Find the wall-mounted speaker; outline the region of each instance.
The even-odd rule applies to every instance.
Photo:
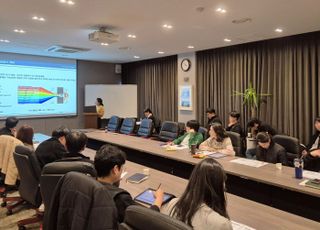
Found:
[[[122,68],[121,64],[115,64],[115,73],[117,74],[121,74],[122,72]]]

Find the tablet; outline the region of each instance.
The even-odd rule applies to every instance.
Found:
[[[155,201],[155,197],[154,197],[153,193],[155,190],[151,188],[148,188],[148,189],[141,193],[137,196],[134,199],[134,200],[145,204],[152,205],[153,205],[154,201]],[[172,194],[166,193],[164,193],[163,204],[167,203],[168,202],[173,198],[176,197]]]

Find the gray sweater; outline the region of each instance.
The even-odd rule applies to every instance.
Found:
[[[202,204],[198,211],[195,214],[192,220],[192,223],[194,230],[232,230],[232,225],[230,220],[222,216],[207,206],[206,204]],[[173,199],[167,204],[162,207],[161,212],[165,214],[169,215],[175,204],[178,200],[178,198],[174,198],[176,199]]]

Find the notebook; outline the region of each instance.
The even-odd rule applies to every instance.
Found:
[[[308,180],[305,184],[305,186],[317,189],[320,189],[320,180],[318,179],[310,179],[312,180]]]
[[[126,181],[133,183],[140,183],[147,179],[148,179],[148,175],[147,175],[140,173],[136,173],[134,174],[126,179],[128,180]]]
[[[134,200],[145,204],[152,205],[154,203],[155,199],[153,193],[155,190],[151,188],[149,188],[147,189],[134,198]],[[167,203],[168,202],[173,198],[176,197],[172,194],[166,193],[164,193],[163,204]]]
[[[220,158],[226,157],[226,155],[222,153],[218,152],[214,152],[216,153],[212,153],[206,156],[217,159]]]

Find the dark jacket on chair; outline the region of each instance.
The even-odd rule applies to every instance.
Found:
[[[69,172],[58,181],[50,206],[46,211],[48,212],[44,221],[44,230],[85,230],[104,229],[109,230],[117,229],[118,224],[117,217],[117,211],[112,198],[115,194],[112,195],[107,189],[93,178],[78,172]]]
[[[288,165],[286,153],[285,149],[280,145],[271,141],[270,145],[268,149],[265,149],[259,146],[257,147],[256,152],[256,156],[257,160],[272,163],[281,163],[284,165]]]
[[[62,158],[67,152],[65,148],[60,142],[57,138],[52,137],[52,138],[49,139],[41,143],[37,148],[35,152],[36,156],[39,161],[41,169],[46,165],[46,164],[51,163]]]

